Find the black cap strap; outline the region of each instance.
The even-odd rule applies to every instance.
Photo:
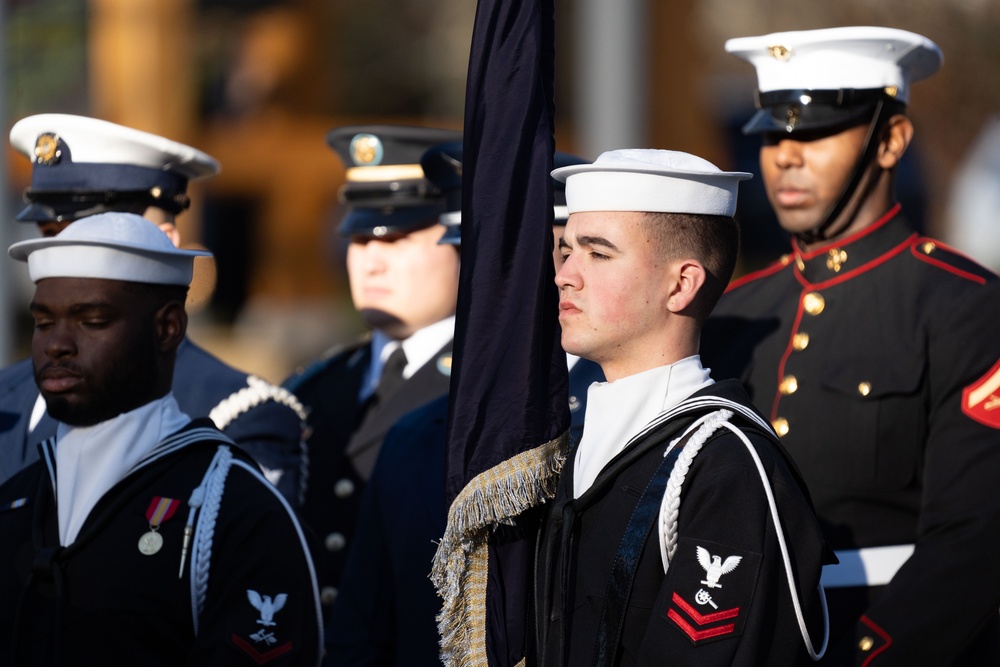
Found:
[[[877,101],[875,110],[869,125],[867,134],[861,154],[854,167],[851,177],[839,197],[832,206],[821,224],[814,229],[796,235],[803,243],[810,244],[825,240],[824,234],[836,219],[842,214],[860,183],[869,165],[875,157],[879,146],[878,133],[884,122],[889,116],[885,112],[888,107],[884,102],[884,97]]]

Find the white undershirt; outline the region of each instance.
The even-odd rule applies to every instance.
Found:
[[[40,393],[36,399],[29,421],[27,431],[29,435],[32,433],[46,411],[46,404],[43,397]]]
[[[394,340],[380,330],[374,330],[372,337],[372,360],[366,372],[359,395],[361,403],[373,394],[378,385],[384,364],[388,358],[399,346],[403,347],[407,362],[403,372],[404,379],[408,379],[425,364],[454,337],[455,317],[451,316],[420,329],[403,341]]]
[[[192,420],[179,409],[172,393],[132,411],[89,427],[73,427],[60,422],[57,426],[56,457],[57,482],[56,487],[59,532],[61,545],[66,546],[73,543],[86,519],[98,501],[162,440],[187,425]]]
[[[580,357],[566,352],[567,364],[567,370],[572,370],[575,365],[579,361]]]
[[[578,498],[589,489],[602,469],[625,448],[626,444],[660,414],[672,408],[695,392],[714,383],[707,369],[703,368],[699,356],[695,355],[669,365],[659,367],[611,382],[594,382],[589,388],[583,435],[577,450],[573,475],[574,497]]]

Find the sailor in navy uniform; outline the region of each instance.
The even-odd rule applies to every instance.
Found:
[[[307,432],[310,456],[303,520],[317,535],[322,551],[317,558],[325,614],[336,597],[348,546],[352,543],[362,490],[371,473],[385,433],[403,415],[448,391],[459,271],[458,249],[438,244],[444,229],[438,220],[443,208],[443,196],[425,178],[418,160],[432,146],[461,138],[459,132],[421,127],[375,125],[340,127],[331,131],[326,139],[348,168],[340,197],[349,209],[338,230],[348,240],[347,267],[353,303],[372,330],[370,338],[334,352],[284,381],[308,410]]]
[[[16,217],[17,221],[37,224],[43,236],[53,236],[80,217],[107,211],[125,211],[140,214],[153,221],[177,244],[181,241],[173,220],[188,207],[187,182],[219,173],[219,164],[210,156],[194,148],[154,135],[97,119],[63,114],[42,114],[25,118],[16,123],[9,134],[12,146],[32,161],[32,184],[25,192],[26,206]],[[304,441],[303,436],[304,409],[290,392],[230,367],[186,338],[179,348],[174,372],[175,396],[183,412],[195,417],[211,417],[214,423],[260,463],[267,476],[291,502],[298,503],[303,490]],[[0,371],[0,482],[38,458],[37,444],[54,435],[56,424],[44,411],[44,404],[35,385],[30,360],[24,360]]]
[[[593,164],[555,169],[553,176],[565,180],[569,220],[559,245],[565,260],[557,275],[563,348],[584,357],[598,360],[609,382],[591,385],[582,441],[565,463],[555,500],[545,507],[536,565],[537,664],[544,665],[788,665],[800,657],[822,654],[825,646],[821,566],[828,553],[804,486],[766,421],[752,407],[737,381],[714,383],[697,354],[700,328],[731,275],[738,250],[738,228],[733,218],[738,183],[750,174],[724,172],[698,157],[672,151],[630,149],[603,153]]]
[[[55,437],[43,442],[43,456],[0,486],[0,665],[120,664],[161,666],[204,665],[319,665],[323,643],[318,588],[305,535],[290,504],[263,476],[254,462],[206,418],[193,420],[181,411],[170,390],[173,361],[187,324],[184,302],[195,258],[209,253],[177,249],[157,226],[135,214],[111,212],[80,219],[56,237],[19,242],[10,248],[11,257],[25,262],[36,287],[30,310],[35,321],[32,351],[41,390],[51,416],[59,421]]]
[[[703,358],[716,372],[743,380],[757,408],[769,418],[806,481],[827,536],[841,563],[825,570],[834,645],[824,663],[842,665],[1000,665],[1000,574],[993,563],[1000,548],[1000,501],[994,489],[1000,476],[1000,336],[1000,284],[992,273],[911,227],[893,192],[894,170],[913,133],[905,113],[911,83],[934,73],[943,61],[938,47],[925,37],[896,29],[857,27],[786,33],[729,40],[727,50],[756,66],[760,109],[744,130],[762,134],[761,164],[766,190],[783,228],[792,234],[791,252],[769,267],[732,283],[706,327],[702,343]]]
[[[402,417],[388,432],[362,497],[355,539],[348,552],[341,585],[326,628],[328,664],[340,666],[359,665],[440,666],[438,633],[435,620],[442,603],[428,577],[438,541],[446,530],[448,508],[445,503],[445,456],[449,395],[444,395]],[[440,244],[461,245],[462,142],[452,142],[430,148],[420,160],[425,175],[445,196],[445,210],[440,219],[445,228]],[[598,364],[574,356],[570,359],[569,388],[572,438],[577,441],[582,433],[587,387],[604,378]],[[554,228],[557,239],[566,221],[565,190],[559,182],[554,183]],[[553,162],[559,166],[582,163],[583,159],[557,152]]]

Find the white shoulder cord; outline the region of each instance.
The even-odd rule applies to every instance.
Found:
[[[204,606],[207,591],[215,526],[223,494],[225,482],[233,460],[232,453],[228,446],[222,444],[218,449],[203,478],[201,483],[193,492],[188,502],[190,509],[182,550],[181,570],[183,571],[183,560],[192,530],[195,534],[191,555],[190,585],[191,591],[192,614],[195,636],[198,632],[200,615]],[[198,523],[194,526],[195,515]]]
[[[296,396],[283,387],[279,387],[250,374],[247,378],[247,386],[235,392],[223,400],[211,410],[209,416],[220,430],[224,430],[238,417],[253,408],[269,400],[273,400],[277,403],[287,406],[295,412],[301,421],[305,421],[307,417],[306,410]]]
[[[693,460],[708,439],[719,427],[722,422],[729,419],[733,413],[728,410],[718,410],[702,417],[695,422],[685,431],[685,435],[697,429],[683,449],[673,467],[666,486],[659,516],[660,542],[660,551],[665,574],[677,549],[678,533],[678,521],[682,487],[687,473]],[[682,436],[670,444],[664,456],[668,454],[684,436]]]
[[[669,566],[669,560],[674,556],[677,546],[677,528],[681,488],[691,462],[711,434],[720,427],[725,427],[740,438],[753,459],[764,488],[782,556],[787,581],[801,635],[811,660],[818,661],[825,653],[829,639],[829,618],[825,595],[821,584],[819,585],[820,599],[824,623],[824,636],[820,651],[816,651],[807,628],[791,566],[789,554],[772,489],[757,452],[741,429],[728,422],[734,413],[728,410],[719,410],[699,420],[687,430],[695,428],[701,421],[701,426],[682,451],[668,481],[660,514],[660,547],[665,573]]]
[[[247,375],[247,387],[240,389],[221,401],[209,412],[209,417],[222,432],[239,417],[253,408],[271,400],[292,410],[298,417],[303,429],[308,416],[306,408],[292,392],[253,375]],[[305,436],[299,438],[300,455],[298,501],[300,505],[304,503],[309,471],[309,451]],[[276,485],[276,479],[269,476],[269,481]]]

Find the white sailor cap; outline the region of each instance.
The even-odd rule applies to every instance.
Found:
[[[910,84],[933,75],[943,63],[942,53],[936,44],[924,36],[899,29],[863,26],[777,33],[727,40],[725,50],[749,62],[755,67],[758,79],[757,100],[760,111],[744,128],[745,132],[783,130],[788,132],[848,126],[869,119],[879,101],[893,101],[905,105],[909,100]]]
[[[221,167],[216,160],[200,150],[160,136],[94,118],[63,114],[38,114],[19,120],[10,131],[10,144],[33,162],[32,181],[24,196],[29,205],[16,216],[18,221],[39,222],[52,220],[70,221],[96,213],[112,210],[142,212],[147,206],[157,206],[176,214],[188,207],[186,189],[189,181],[217,174]]]
[[[731,217],[735,214],[739,181],[751,178],[752,174],[745,172],[725,172],[706,160],[683,152],[654,149],[622,149],[603,153],[591,164],[569,166],[553,170],[553,178],[566,183],[566,199],[569,214],[588,211],[622,211],[717,215]]]
[[[153,284],[188,286],[191,282],[194,257],[211,256],[209,252],[176,248],[169,239],[155,224],[136,214],[119,212],[108,212],[80,219],[55,236],[28,240],[13,244],[7,252],[15,260],[27,262],[30,277],[33,282],[56,277],[94,278]]]

